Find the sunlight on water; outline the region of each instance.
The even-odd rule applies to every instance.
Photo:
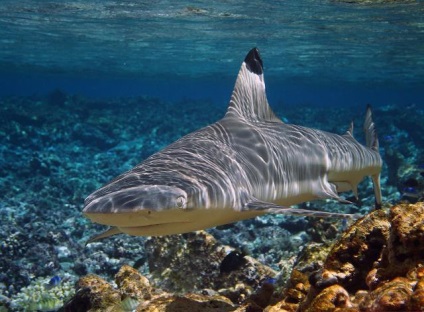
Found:
[[[306,0],[273,2],[259,1],[232,1],[205,3],[161,1],[32,1],[21,1],[3,0],[0,9],[0,65],[2,70],[39,70],[51,72],[112,73],[119,75],[155,76],[168,75],[191,77],[220,76],[233,77],[244,54],[253,46],[258,46],[262,52],[268,77],[277,76],[283,79],[301,79],[306,78],[351,81],[398,81],[415,84],[422,82],[424,77],[424,2],[416,1],[371,5],[332,1]]]

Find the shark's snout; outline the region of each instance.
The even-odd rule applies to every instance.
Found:
[[[177,209],[182,209],[186,208],[187,202],[187,195],[185,191],[177,187],[162,185],[142,185],[137,187],[123,188],[117,191],[109,193],[96,195],[96,191],[86,199],[86,204],[84,208],[83,213],[94,222],[113,226],[130,225],[136,218],[148,219],[151,214],[156,212]]]

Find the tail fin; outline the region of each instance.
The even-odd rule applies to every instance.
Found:
[[[366,139],[366,143],[367,147],[378,153],[379,149],[379,143],[376,130],[375,125],[372,119],[372,113],[370,104],[368,104],[365,119],[364,126],[364,130]],[[381,189],[380,182],[380,173],[371,175],[374,187],[375,199],[375,208],[380,210],[382,203]]]
[[[371,106],[372,105],[368,104],[365,119],[364,126],[364,130],[366,139],[366,143],[367,147],[368,147],[377,152],[379,148],[379,144],[374,122],[373,123],[372,116]]]

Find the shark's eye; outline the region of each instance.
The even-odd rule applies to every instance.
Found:
[[[185,209],[186,207],[186,198],[183,196],[178,196],[176,200],[176,204],[177,208]]]

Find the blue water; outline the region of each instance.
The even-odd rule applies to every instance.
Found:
[[[119,235],[97,244],[84,245],[88,238],[105,229],[88,221],[81,213],[85,197],[112,178],[183,135],[216,120],[224,114],[241,63],[251,47],[259,47],[263,61],[268,99],[275,112],[289,122],[339,133],[346,131],[350,121],[355,119],[355,137],[362,142],[361,125],[366,104],[372,103],[383,157],[382,190],[384,201],[389,205],[405,199],[411,202],[424,199],[424,1],[346,1],[324,0],[250,1],[122,1],[100,0],[46,1],[42,0],[0,0],[0,225],[0,301],[6,297],[13,300],[20,291],[40,276],[48,280],[68,274],[75,279],[88,273],[96,273],[111,281],[122,264],[138,265],[139,270],[148,273],[144,238]],[[217,240],[237,248],[248,246],[251,255],[274,267],[298,253],[292,237],[312,238],[304,231],[311,223],[306,219],[282,219],[270,217],[264,221],[253,220],[212,231]],[[358,189],[363,206],[348,207],[332,201],[309,203],[308,207],[365,213],[372,209],[374,199],[370,182],[365,180]],[[295,246],[287,251],[282,246]],[[263,255],[263,249],[273,251]]]
[[[131,97],[143,95],[156,97],[166,101],[179,101],[186,98],[197,100],[207,100],[225,108],[232,90],[237,72],[236,70],[233,77],[219,79],[215,78],[192,79],[183,77],[179,79],[172,78],[168,79],[164,74],[162,78],[146,79],[138,77],[129,78],[125,77],[116,78],[112,76],[82,77],[71,73],[67,75],[58,75],[42,73],[32,73],[25,75],[17,73],[10,73],[5,77],[0,78],[1,91],[0,96],[21,95],[44,95],[55,89],[60,89],[70,94],[77,94],[92,98]],[[270,103],[276,105],[286,105],[309,104],[320,106],[364,106],[367,102],[376,105],[392,105],[396,104],[407,105],[415,104],[421,106],[424,102],[424,89],[419,86],[409,86],[392,84],[387,86],[382,85],[372,86],[360,83],[356,84],[339,82],[329,83],[323,83],[315,81],[292,82],[288,81],[282,82],[272,78],[267,80],[267,92]]]
[[[249,49],[256,46],[260,49],[264,60],[270,100],[287,104],[309,103],[319,105],[362,105],[366,102],[387,103],[422,104],[424,97],[424,3],[420,1],[400,1],[396,3],[370,5],[339,1],[300,0],[296,1],[219,1],[215,3],[158,1],[20,1],[2,0],[0,7],[0,95],[15,95],[42,94],[58,88],[68,92],[94,97],[149,95],[171,100],[186,98],[198,98],[209,99],[217,103],[227,103],[240,63]]]

